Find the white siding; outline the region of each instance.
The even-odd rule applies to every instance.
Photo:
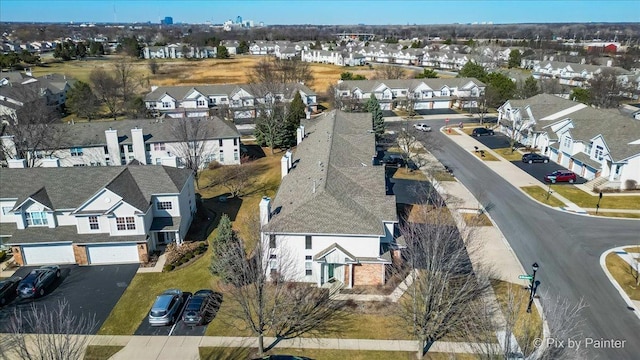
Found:
[[[155,196],[153,200],[152,208],[154,217],[175,217],[180,216],[180,211],[178,201],[178,196]],[[158,202],[167,202],[171,203],[171,209],[163,210],[158,209]]]
[[[109,218],[109,227],[111,236],[134,235],[145,235],[144,222],[144,217],[137,215],[133,215],[136,210],[135,208],[128,204],[123,202],[117,207],[113,213],[115,216]],[[118,230],[116,220],[117,217],[130,217],[133,216],[135,220],[135,230]]]
[[[122,199],[120,196],[106,189],[105,189],[83,207],[78,210],[83,211],[87,211],[104,212],[112,207]]]
[[[15,223],[16,221],[16,215],[14,214],[9,214],[11,213],[6,214],[4,213],[10,211],[15,205],[16,201],[14,200],[0,200],[0,223]]]

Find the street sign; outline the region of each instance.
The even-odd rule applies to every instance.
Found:
[[[524,280],[532,280],[533,278],[533,276],[531,275],[519,275],[518,278]]]

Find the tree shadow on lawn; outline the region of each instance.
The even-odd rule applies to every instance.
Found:
[[[206,240],[213,231],[218,225],[222,214],[227,214],[231,221],[235,221],[243,200],[237,197],[230,197],[231,193],[228,193],[209,198],[198,198],[198,209],[195,216],[188,233],[187,240],[192,241],[199,241]]]

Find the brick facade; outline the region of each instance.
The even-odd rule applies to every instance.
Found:
[[[76,263],[80,265],[88,265],[88,257],[87,255],[86,246],[73,244],[72,246]]]
[[[354,275],[353,280],[353,286],[366,285],[383,285],[385,281],[384,276],[385,271],[384,264],[353,264],[353,271]]]
[[[139,260],[142,263],[148,263],[149,259],[149,256],[148,247],[146,243],[141,243],[137,245]]]

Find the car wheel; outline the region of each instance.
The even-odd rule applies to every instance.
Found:
[[[44,288],[41,288],[38,293],[39,293],[39,297],[40,295],[41,297],[45,295],[45,291]]]
[[[556,183],[556,181],[557,180],[553,179],[552,178],[551,183]]]
[[[58,279],[61,275],[61,274],[60,270],[57,270],[56,272],[56,276]]]
[[[531,164],[534,162],[531,160],[529,160],[528,163]]]
[[[543,159],[543,163],[548,163],[549,160],[545,159],[544,161]]]
[[[569,179],[569,183],[574,183],[574,179]]]

